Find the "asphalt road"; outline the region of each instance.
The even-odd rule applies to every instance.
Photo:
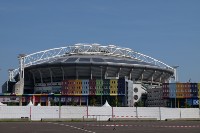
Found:
[[[112,133],[110,132],[117,133],[200,133],[200,122],[198,121],[173,121],[169,122],[163,121],[149,122],[145,121],[147,122],[83,122],[31,122],[0,122],[0,133],[67,133],[78,133],[82,132],[89,133]]]

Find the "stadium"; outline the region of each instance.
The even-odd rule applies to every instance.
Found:
[[[145,93],[148,87],[159,86],[163,83],[168,82],[170,78],[174,75],[175,69],[172,67],[158,60],[144,54],[135,51],[129,48],[125,48],[113,45],[104,46],[99,44],[85,44],[82,43],[74,45],[46,50],[27,55],[21,53],[18,58],[21,66],[17,69],[9,69],[9,80],[4,84],[3,91],[4,95],[1,96],[4,100],[9,97],[20,105],[26,105],[31,100],[35,106],[39,103],[42,105],[91,105],[101,106],[107,100],[113,106],[134,106],[134,103],[141,99],[142,94]]]

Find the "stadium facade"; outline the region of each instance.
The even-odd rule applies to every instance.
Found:
[[[39,102],[43,105],[53,104],[66,105],[102,105],[107,100],[113,106],[134,106],[134,103],[141,99],[141,95],[146,92],[146,89],[155,86],[161,86],[162,83],[168,82],[175,72],[174,68],[158,60],[135,51],[129,48],[124,48],[113,45],[103,46],[99,44],[75,44],[75,45],[51,49],[42,51],[27,55],[21,53],[18,58],[20,63],[19,69],[9,69],[9,80],[4,84],[2,98],[4,98],[4,103],[6,98],[12,97],[13,101],[19,102],[20,105],[26,105],[31,99],[36,106]]]

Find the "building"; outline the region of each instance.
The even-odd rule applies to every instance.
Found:
[[[165,99],[163,99],[163,88],[161,87],[154,87],[156,88],[151,88],[147,89],[147,106],[150,107],[166,107],[167,105],[167,100]]]
[[[162,87],[163,91],[163,98],[167,100],[167,107],[177,107],[177,108],[181,107],[185,108],[190,107],[199,107],[200,89],[200,83],[164,83]]]
[[[141,99],[141,94],[146,92],[146,86],[158,86],[164,82],[167,82],[172,75],[174,75],[174,68],[158,60],[135,51],[129,48],[124,48],[113,45],[103,46],[99,44],[75,44],[75,45],[51,49],[42,51],[27,55],[21,53],[18,58],[20,63],[18,69],[9,69],[9,80],[3,90],[4,94],[1,94],[1,98],[9,98],[9,96],[15,96],[19,101],[19,105],[26,105],[31,99],[34,104],[40,103],[43,105],[48,105],[49,101],[55,105],[97,105],[101,106],[106,100],[113,106],[134,106],[134,103]]]

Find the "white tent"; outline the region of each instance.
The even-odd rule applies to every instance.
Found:
[[[102,107],[111,107],[107,101],[107,99],[105,103]]]
[[[0,102],[0,106],[7,106],[7,104],[4,104]]]
[[[30,100],[29,104],[26,106],[34,106],[31,100]]]

